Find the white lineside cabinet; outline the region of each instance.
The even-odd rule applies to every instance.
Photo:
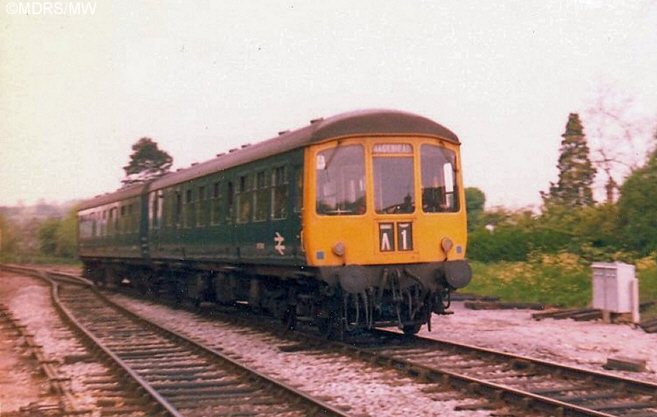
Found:
[[[593,275],[592,289],[593,291],[593,308],[616,313],[629,313],[638,308],[638,294],[634,294],[638,284],[635,277],[635,266],[618,262],[612,263],[592,263]]]

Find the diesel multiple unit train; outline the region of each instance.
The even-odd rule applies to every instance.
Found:
[[[313,323],[326,333],[378,326],[394,326],[413,334],[435,314],[445,314],[451,292],[468,284],[472,273],[466,259],[466,218],[458,137],[445,127],[426,118],[404,112],[384,110],[365,110],[319,119],[298,130],[281,132],[277,137],[222,154],[209,161],[83,202],[78,211],[79,254],[87,277],[100,285],[132,285],[143,294],[168,294],[195,302],[242,303],[284,319],[292,328],[301,320]]]

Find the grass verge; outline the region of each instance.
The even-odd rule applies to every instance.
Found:
[[[484,295],[498,296],[502,301],[525,302],[534,302],[563,307],[585,307],[591,305],[592,289],[592,268],[575,255],[566,253],[555,255],[543,255],[526,262],[502,262],[490,263],[472,262],[473,274],[472,282],[463,291]],[[635,263],[640,290],[641,302],[657,300],[657,265],[654,258],[643,258]]]

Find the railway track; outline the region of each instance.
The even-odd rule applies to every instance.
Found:
[[[47,302],[50,292],[44,285],[42,298],[38,291],[32,290],[26,302],[39,303],[39,307],[34,310],[43,315],[43,319],[38,321],[30,320],[31,315],[25,316],[27,305],[19,315],[27,319],[28,324],[22,324],[8,306],[0,315],[11,319],[19,332],[15,336],[18,343],[23,338],[25,346],[37,360],[40,373],[47,379],[49,386],[47,397],[20,408],[21,415],[48,416],[119,416],[140,417],[152,415],[152,407],[148,407],[141,395],[125,380],[103,363],[103,358],[96,355],[79,341],[64,320],[59,319],[56,310]],[[43,280],[36,271],[0,265],[0,269],[22,276],[30,275]],[[22,282],[25,286],[30,287],[30,283]]]
[[[469,406],[470,410],[498,409],[504,407],[521,411],[515,411],[520,416],[532,412],[553,416],[636,417],[657,417],[657,384],[612,375],[477,347],[418,337],[410,337],[394,332],[379,330],[370,337],[353,338],[343,343],[331,341],[302,332],[281,333],[277,335],[294,339],[297,345],[290,345],[287,349],[300,351],[331,352],[336,350],[384,367],[392,367],[424,382],[436,383],[445,389],[452,388],[467,396],[480,398],[480,402]],[[241,327],[255,327],[262,325],[261,330],[270,331],[276,326],[271,322],[254,324],[252,320],[238,318]]]
[[[469,395],[476,394],[485,400],[469,407],[473,410],[507,406],[513,409],[524,409],[557,416],[618,417],[657,417],[657,384],[611,374],[463,344],[405,335],[393,331],[377,330],[372,335],[352,338],[344,342],[332,341],[303,332],[285,333],[287,337],[294,338],[299,345],[291,349],[327,350],[336,349],[372,363],[402,371],[423,382],[446,384]],[[259,326],[247,319],[243,326]],[[272,331],[272,324],[267,324],[264,329]]]
[[[284,333],[289,349],[300,351],[306,350],[328,355],[337,351],[385,369],[393,368],[434,387],[426,389],[428,394],[441,391],[455,397],[460,391],[463,397],[479,399],[461,410],[497,410],[505,415],[523,416],[530,415],[620,417],[657,417],[657,384],[639,381],[606,373],[601,373],[486,349],[443,341],[404,336],[394,332],[378,331],[371,337],[352,338],[345,343],[329,341],[303,332]],[[274,327],[270,321],[258,320],[258,324],[249,319],[239,325],[271,332]]]
[[[152,401],[149,414],[164,414],[178,417],[187,416],[223,415],[238,416],[322,416],[349,417],[346,413],[287,385],[272,379],[216,351],[190,339],[149,322],[112,303],[105,297],[92,289],[84,282],[69,276],[58,276],[59,283],[53,286],[53,298],[57,306],[81,335],[109,358],[120,373],[128,375],[134,386]]]
[[[410,337],[394,332],[380,330],[375,332],[373,337],[352,340],[347,344],[339,344],[340,348],[373,363],[395,367],[425,381],[443,382],[458,387],[463,387],[491,398],[560,416],[631,417],[657,417],[657,384],[617,376],[477,347],[419,337]]]

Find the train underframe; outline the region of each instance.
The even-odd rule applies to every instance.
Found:
[[[131,286],[142,296],[153,298],[166,297],[181,303],[188,302],[198,305],[202,302],[211,302],[225,305],[248,304],[252,309],[270,314],[281,319],[292,329],[303,322],[316,326],[329,337],[340,338],[345,334],[360,329],[395,326],[409,334],[417,333],[425,323],[431,331],[431,313],[447,314],[451,291],[465,285],[469,279],[469,266],[462,264],[442,263],[378,266],[349,266],[314,269],[233,265],[219,265],[182,262],[178,263],[154,262],[147,266],[123,260],[91,260],[85,260],[85,276],[101,286]]]

